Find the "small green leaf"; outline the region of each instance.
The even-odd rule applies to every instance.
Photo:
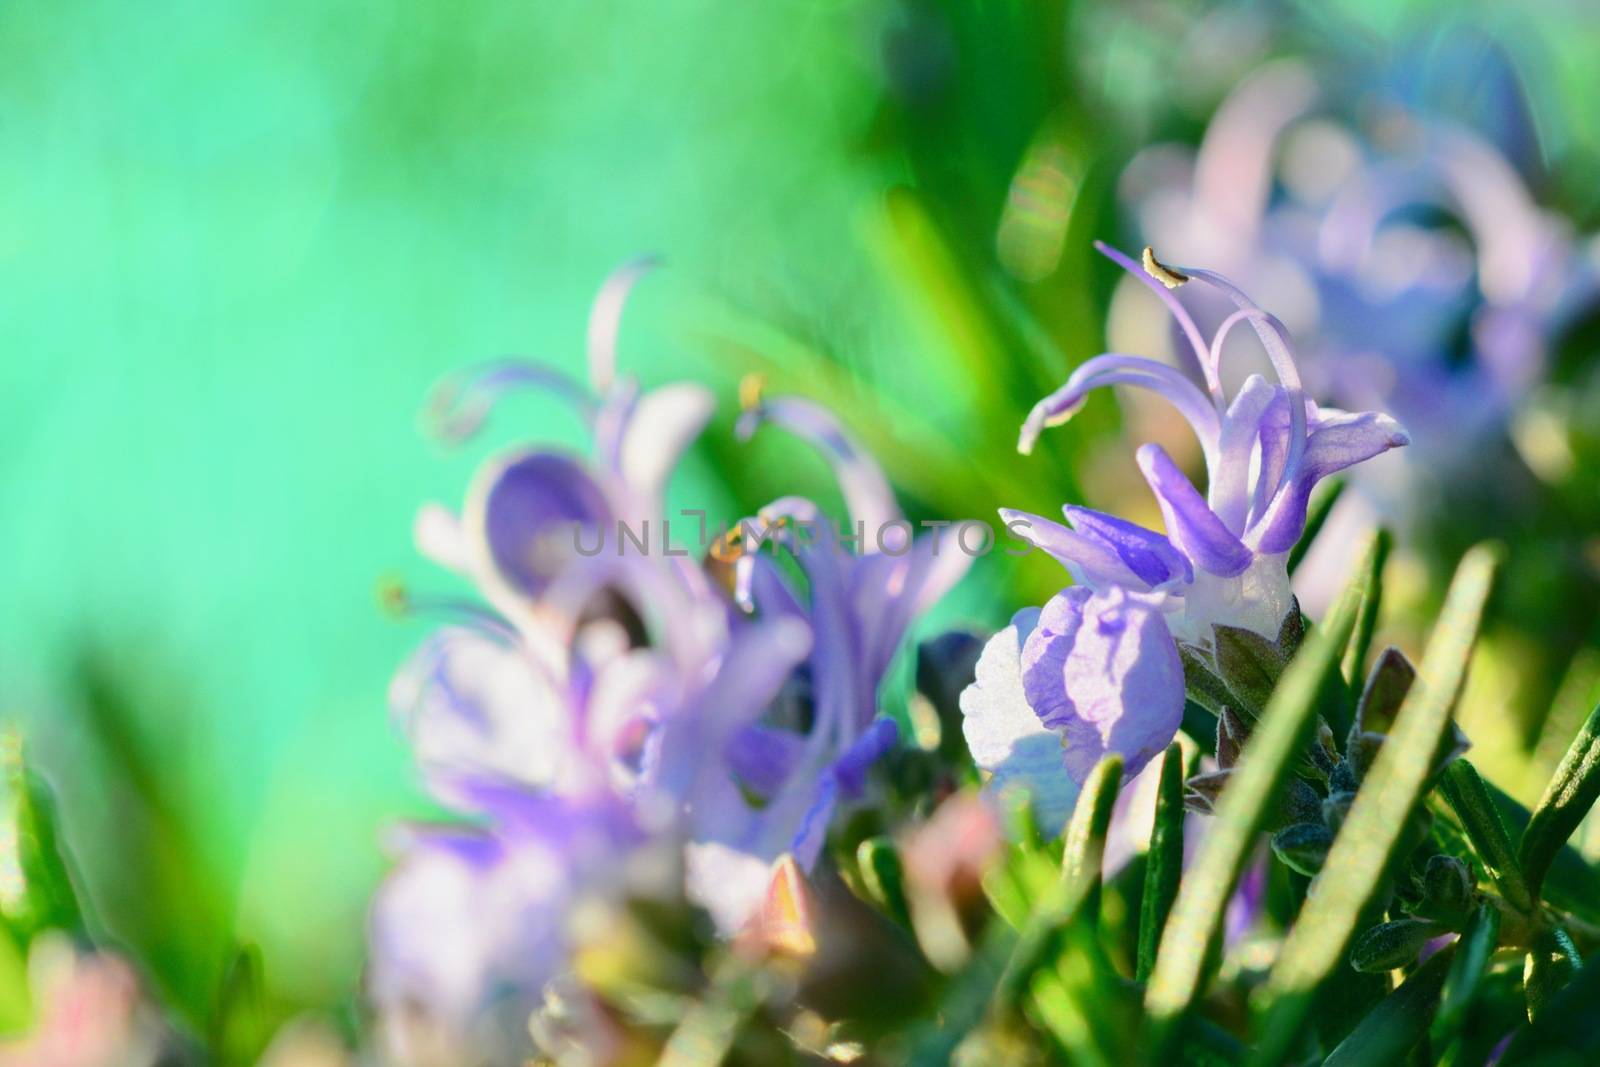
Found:
[[[1357,939],[1350,955],[1351,966],[1359,973],[1383,973],[1406,965],[1414,961],[1427,941],[1448,931],[1442,926],[1432,921],[1407,918],[1382,923],[1368,930]]]
[[[1457,759],[1445,768],[1441,781],[1442,793],[1460,819],[1475,852],[1495,882],[1508,904],[1525,915],[1533,911],[1533,900],[1507,833],[1481,778],[1467,759]]]
[[[1178,1037],[1181,1022],[1202,987],[1229,899],[1262,831],[1273,813],[1280,789],[1310,735],[1320,693],[1336,670],[1353,628],[1363,589],[1368,585],[1376,556],[1376,541],[1368,543],[1355,577],[1321,626],[1315,628],[1285,672],[1245,748],[1244,757],[1218,799],[1217,816],[1191,868],[1184,877],[1163,935],[1145,999],[1152,1045],[1158,1058]]]
[[[0,824],[7,832],[0,834],[0,913],[25,944],[35,934],[48,928],[78,933],[83,927],[83,916],[57,830],[54,802],[48,787],[26,763],[20,736],[12,730],[0,735]]]
[[[1274,642],[1250,630],[1216,623],[1213,627],[1217,675],[1226,687],[1237,699],[1231,705],[1245,708],[1252,717],[1259,715],[1266,706],[1287,662],[1287,657]]]
[[[1474,1001],[1498,940],[1501,914],[1498,908],[1490,903],[1479,905],[1457,943],[1454,956],[1444,984],[1440,1006],[1430,1032],[1431,1041],[1436,1050],[1442,1050],[1454,1037],[1461,1027]]]
[[[1168,747],[1163,759],[1150,845],[1147,855],[1141,907],[1136,977],[1141,982],[1146,981],[1154,967],[1159,940],[1179,887],[1184,847],[1183,760],[1181,747],[1175,743]]]
[[[1062,945],[1055,967],[1037,972],[1031,988],[1033,1010],[1067,1053],[1071,1063],[1093,1067],[1117,1067],[1131,1060],[1130,1038],[1137,1032],[1138,1004],[1135,993],[1114,970],[1099,943],[1094,925],[1077,921],[1062,931]]]
[[[1184,673],[1187,699],[1215,715],[1220,714],[1223,708],[1237,701],[1203,656],[1186,645],[1179,645],[1179,651]]]
[[[1427,1031],[1454,955],[1449,948],[1433,955],[1369,1013],[1323,1063],[1325,1067],[1390,1067],[1399,1062]]]
[[[211,1022],[210,1042],[213,1062],[226,1067],[244,1067],[256,1063],[272,1032],[266,1006],[261,953],[255,945],[244,945],[239,948],[224,974]]]
[[[1580,729],[1541,798],[1523,835],[1519,849],[1522,871],[1530,893],[1537,899],[1541,893],[1545,877],[1554,858],[1600,795],[1600,706],[1597,706]]]
[[[861,841],[856,854],[862,886],[874,902],[899,924],[910,928],[910,914],[904,886],[904,870],[899,852],[893,841],[885,837],[875,837]]]
[[[1288,572],[1292,575],[1296,570],[1311,547],[1337,501],[1344,491],[1346,484],[1342,478],[1334,478],[1325,482],[1312,497],[1308,504],[1305,526],[1300,538],[1290,550],[1286,562]]]
[[[1600,1013],[1596,1012],[1595,1005],[1600,1002],[1600,960],[1591,959],[1572,979],[1566,987],[1545,1003],[1535,1023],[1517,1033],[1500,1062],[1505,1067],[1514,1067],[1521,1064],[1564,1065],[1593,1064],[1600,1058]]]
[[[1418,673],[1388,737],[1358,793],[1325,864],[1316,887],[1287,936],[1268,980],[1270,1004],[1255,1062],[1280,1064],[1293,1048],[1319,988],[1338,970],[1362,914],[1404,840],[1415,808],[1428,781],[1454,705],[1460,693],[1496,567],[1496,553],[1485,545],[1469,550],[1458,569]]]
[[[1113,754],[1102,759],[1091,772],[1078,797],[1066,830],[1062,869],[1062,883],[1068,894],[1068,901],[1082,901],[1084,910],[1091,916],[1098,911],[1098,901],[1106,839],[1116,799],[1120,789],[1124,764],[1121,757]]]
[[[1100,883],[1106,836],[1124,768],[1120,756],[1110,755],[1097,764],[1080,791],[1067,830],[1060,878],[1037,901],[1023,928],[997,985],[994,1006],[1003,1012],[1013,1009],[1039,969],[1050,964],[1059,950],[1061,930],[1075,921],[1093,922],[1098,913]]]
[[[1600,926],[1600,871],[1590,865],[1569,842],[1558,849],[1545,876],[1539,896],[1546,903],[1581,920],[1591,926]],[[1503,821],[1513,836],[1524,835],[1531,818],[1529,810],[1487,780],[1485,786]]]
[[[1426,865],[1423,878],[1423,899],[1412,912],[1419,917],[1432,919],[1445,924],[1454,930],[1461,930],[1469,918],[1473,902],[1476,879],[1469,865],[1452,855],[1437,854],[1430,857]]]
[[[1540,930],[1526,954],[1524,964],[1524,987],[1529,1021],[1536,1021],[1546,1004],[1567,985],[1576,971],[1579,957],[1569,935],[1557,927]]]
[[[1314,876],[1320,871],[1334,840],[1334,835],[1327,825],[1321,822],[1302,822],[1288,826],[1273,835],[1271,842],[1274,853],[1289,868],[1307,876]]]
[[[1369,674],[1357,705],[1356,726],[1359,731],[1383,734],[1391,728],[1396,714],[1415,679],[1415,669],[1400,650],[1391,646],[1383,651]]]
[[[1382,597],[1381,575],[1392,545],[1392,538],[1386,529],[1377,531],[1377,557],[1370,582],[1364,591],[1359,614],[1342,662],[1341,672],[1352,692],[1360,682],[1376,625]]]
[[[25,949],[18,943],[15,933],[4,924],[0,922],[0,1038],[11,1037],[26,1031],[32,1021],[32,992]]]

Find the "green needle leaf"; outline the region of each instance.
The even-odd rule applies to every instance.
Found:
[[[1455,952],[1447,949],[1433,955],[1372,1010],[1324,1062],[1324,1067],[1389,1067],[1402,1061],[1406,1054],[1427,1031],[1430,1019],[1439,1000]]]
[[[1309,736],[1323,686],[1335,672],[1355,624],[1362,593],[1372,579],[1377,557],[1375,538],[1368,543],[1355,576],[1323,624],[1315,628],[1285,671],[1247,745],[1231,780],[1221,794],[1215,820],[1193,865],[1184,877],[1164,931],[1144,1003],[1150,1019],[1149,1040],[1157,1058],[1176,1040],[1182,1019],[1202,989],[1207,967],[1219,934],[1226,907],[1241,874],[1273,812],[1277,795]]]
[[[1476,853],[1498,886],[1507,903],[1525,915],[1533,912],[1533,900],[1507,833],[1482,779],[1467,759],[1457,759],[1445,769],[1441,784],[1445,797],[1460,819]]]
[[[910,914],[904,886],[904,869],[898,849],[892,841],[885,837],[874,837],[862,841],[857,850],[857,861],[863,887],[875,902],[892,918],[904,927],[910,928]]]
[[[1521,840],[1519,855],[1522,871],[1531,895],[1538,899],[1552,861],[1600,795],[1600,706],[1596,706],[1578,732],[1535,809]]]
[[[266,1007],[261,953],[255,945],[244,945],[238,949],[224,974],[211,1024],[210,1044],[214,1062],[229,1067],[255,1064],[272,1033]]]
[[[1593,1064],[1600,1055],[1600,1017],[1595,1010],[1596,1003],[1600,1003],[1600,958],[1591,958],[1566,987],[1545,1004],[1537,1020],[1530,1026],[1519,1031],[1500,1062],[1506,1067],[1523,1064]]]
[[[1536,1021],[1549,1001],[1570,981],[1578,966],[1578,955],[1569,935],[1559,927],[1538,931],[1525,957],[1524,976],[1524,989],[1529,1021]]]
[[[19,734],[7,730],[0,738],[0,842],[0,914],[25,944],[33,935],[48,928],[78,933],[83,927],[83,916],[58,836],[53,798],[47,785],[28,767]]]
[[[1308,504],[1305,527],[1299,540],[1290,550],[1286,561],[1288,572],[1292,575],[1307,554],[1337,501],[1347,485],[1341,477],[1326,481]]]
[[[1444,984],[1440,1006],[1430,1032],[1430,1039],[1436,1052],[1444,1049],[1458,1032],[1478,992],[1481,981],[1498,941],[1501,913],[1494,905],[1486,903],[1479,906],[1459,940]]]
[[[1061,931],[1076,920],[1092,921],[1098,913],[1098,901],[1105,841],[1122,774],[1123,761],[1113,754],[1100,761],[1084,784],[1067,827],[1065,846],[1060,878],[1037,902],[1002,973],[995,998],[997,1008],[1004,1011],[1013,1008],[1040,968],[1051,963],[1059,948]]]
[[[1463,683],[1496,566],[1496,551],[1482,544],[1467,552],[1452,582],[1441,617],[1430,640],[1418,674],[1396,718],[1395,726],[1372,766],[1333,845],[1315,889],[1287,937],[1267,983],[1271,1002],[1255,1062],[1281,1064],[1292,1050],[1319,988],[1343,965],[1345,953],[1368,902],[1391,863],[1426,784]]]
[[[1155,816],[1147,861],[1141,906],[1136,977],[1141,982],[1147,981],[1154,968],[1158,944],[1180,884],[1184,842],[1183,759],[1181,747],[1175,743],[1168,747],[1163,759],[1157,797]]]
[[[1377,533],[1377,556],[1369,584],[1364,591],[1359,615],[1343,659],[1341,672],[1352,692],[1358,692],[1365,677],[1364,668],[1371,644],[1382,599],[1381,575],[1392,545],[1392,538],[1387,530],[1381,529]]]

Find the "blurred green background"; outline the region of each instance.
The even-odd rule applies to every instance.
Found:
[[[426,624],[385,618],[374,591],[388,574],[424,589],[443,584],[410,547],[410,517],[425,499],[458,504],[474,462],[497,445],[534,435],[578,441],[578,425],[555,405],[520,399],[496,415],[488,440],[452,453],[425,440],[416,418],[431,383],[462,364],[515,352],[577,366],[589,296],[611,267],[641,252],[661,252],[669,267],[641,286],[622,333],[622,362],[648,381],[702,375],[717,385],[726,410],[674,486],[675,498],[731,515],[781,491],[822,484],[818,464],[774,466],[775,443],[734,446],[728,433],[736,381],[749,370],[831,401],[887,460],[916,514],[988,515],[999,502],[1044,511],[1084,491],[1094,436],[1116,418],[1108,404],[1025,463],[1011,453],[1018,416],[1074,363],[1099,349],[1110,268],[1090,261],[1089,240],[1117,236],[1110,187],[1127,156],[1151,139],[1193,139],[1234,76],[1281,27],[1312,45],[1332,27],[1375,50],[1464,13],[1460,4],[1234,5],[1221,26],[1219,60],[1202,69],[1175,44],[1208,7],[1173,4],[616,0],[210,3],[11,0],[0,6],[0,619],[0,713],[21,723],[60,794],[69,834],[102,925],[140,954],[176,1002],[198,1014],[236,940],[261,943],[272,989],[295,1004],[343,1001],[359,980],[365,898],[382,869],[381,829],[403,814],[426,812],[385,714],[385,683]],[[1472,15],[1542,59],[1531,87],[1557,189],[1575,215],[1595,214],[1599,113],[1590,21],[1578,3],[1509,14],[1486,5]],[[999,243],[1014,178],[1040,144],[1062,153],[1060,217],[1022,220]],[[995,622],[1016,599],[980,578],[943,615]]]

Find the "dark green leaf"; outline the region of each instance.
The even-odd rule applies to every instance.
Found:
[[[1324,1062],[1325,1067],[1394,1067],[1427,1031],[1453,957],[1453,952],[1447,948],[1431,957],[1413,973],[1392,993],[1376,1006],[1345,1040],[1338,1045]]]
[[[1356,728],[1361,731],[1383,734],[1391,728],[1396,714],[1415,679],[1415,668],[1400,650],[1391,646],[1383,651],[1369,674],[1357,706]]]
[[[1430,921],[1406,918],[1383,923],[1369,929],[1357,939],[1351,951],[1350,960],[1353,969],[1362,973],[1382,973],[1414,962],[1425,942],[1448,931],[1440,924]]]
[[[1097,913],[1105,840],[1121,779],[1123,762],[1114,754],[1103,759],[1090,774],[1079,795],[1067,828],[1060,878],[1036,902],[1000,978],[995,996],[995,1007],[1003,1012],[1013,1009],[1039,969],[1051,965],[1060,947],[1061,931],[1076,920],[1092,923]]]
[[[1521,840],[1519,856],[1529,891],[1536,898],[1540,895],[1546,875],[1554,858],[1600,795],[1600,706],[1596,706],[1572,742],[1538,804]]]
[[[881,907],[890,917],[903,926],[909,927],[910,915],[904,884],[904,870],[899,852],[893,841],[885,837],[875,837],[862,841],[858,847],[856,855],[862,886],[873,901]]]
[[[0,820],[6,831],[0,835],[0,868],[9,868],[21,878],[15,892],[0,893],[0,912],[24,945],[36,933],[49,928],[78,933],[83,928],[83,915],[58,834],[53,798],[47,785],[27,765],[19,735],[9,731],[0,736]]]
[[[1567,844],[1558,849],[1545,877],[1540,896],[1543,901],[1594,926],[1600,926],[1600,873],[1584,859],[1572,845]],[[1513,836],[1524,834],[1531,817],[1529,810],[1486,780],[1485,786],[1503,821]]]
[[[271,1034],[271,1026],[266,1007],[261,956],[257,946],[245,945],[238,950],[225,972],[212,1019],[210,1041],[213,1061],[224,1067],[246,1067],[257,1062]]]
[[[1185,808],[1183,802],[1183,761],[1181,748],[1175,743],[1169,746],[1163,758],[1153,828],[1147,859],[1141,906],[1136,978],[1145,982],[1153,969],[1160,937],[1178,890],[1183,858]]]
[[[1468,760],[1458,759],[1445,768],[1441,781],[1442,792],[1461,822],[1477,856],[1495,882],[1507,903],[1525,915],[1533,911],[1533,900],[1507,833],[1481,778]]]
[[[1569,935],[1559,927],[1539,930],[1524,958],[1524,989],[1529,1020],[1536,1021],[1546,1004],[1569,983],[1577,969],[1578,955]]]
[[[1226,687],[1237,699],[1228,703],[1248,711],[1251,717],[1258,716],[1266,706],[1287,662],[1287,657],[1274,642],[1250,630],[1221,624],[1213,626],[1217,675]]]
[[[1581,1066],[1595,1063],[1600,1057],[1600,1013],[1596,1012],[1595,1005],[1600,1002],[1600,955],[1586,962],[1563,990],[1547,1002],[1534,1024],[1517,1034],[1500,1062],[1505,1067],[1528,1064]]]
[[[1445,1047],[1460,1028],[1478,992],[1479,986],[1498,941],[1501,913],[1494,905],[1486,903],[1479,906],[1459,940],[1443,989],[1440,1006],[1431,1029],[1431,1039],[1437,1050]]]
[[[1267,984],[1271,1001],[1256,1061],[1279,1064],[1293,1048],[1319,988],[1339,968],[1363,912],[1398,851],[1434,765],[1434,757],[1450,722],[1450,714],[1462,687],[1496,566],[1496,553],[1484,545],[1468,551],[1455,576],[1414,685],[1397,716],[1395,726],[1361,788],[1327,859],[1315,893],[1310,896],[1285,941]]]
[[[1359,614],[1342,662],[1341,673],[1352,692],[1360,681],[1376,624],[1376,620],[1381,606],[1382,592],[1381,574],[1392,544],[1392,536],[1381,528],[1377,533],[1377,557],[1370,582],[1364,592]]]
[[[1320,871],[1334,839],[1334,835],[1327,825],[1319,821],[1297,823],[1284,828],[1272,837],[1272,850],[1286,866],[1307,876],[1313,876]]]
[[[1215,715],[1224,707],[1236,701],[1201,653],[1196,652],[1187,646],[1180,645],[1180,657],[1183,667],[1188,700]]]
[[[1316,628],[1292,661],[1247,744],[1245,755],[1218,801],[1217,818],[1181,886],[1163,935],[1146,996],[1152,1042],[1158,1055],[1177,1038],[1180,1023],[1202,987],[1229,899],[1269,817],[1283,783],[1311,733],[1317,702],[1326,681],[1334,674],[1355,622],[1362,589],[1369,583],[1376,552],[1375,543],[1369,543],[1354,579],[1322,625]]]

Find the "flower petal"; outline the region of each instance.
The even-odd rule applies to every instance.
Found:
[[[1039,618],[1039,609],[1030,608],[1017,612],[1010,625],[990,638],[977,663],[974,680],[960,695],[964,737],[977,765],[991,775],[987,788],[997,794],[1021,787],[1031,792],[1038,824],[1051,835],[1059,832],[1072,811],[1079,786],[1063,769],[1060,738],[1042,724],[1025,699],[1021,673],[1021,650]]]
[[[1349,413],[1335,409],[1318,409],[1313,418],[1313,425],[1302,464],[1294,479],[1272,502],[1252,530],[1259,551],[1265,555],[1286,551],[1298,541],[1304,530],[1310,492],[1320,479],[1392,449],[1409,444],[1410,437],[1395,419],[1378,412]],[[1272,432],[1264,426],[1263,434]]]
[[[614,510],[605,492],[578,460],[553,452],[527,450],[489,464],[475,479],[464,514],[471,549],[480,555],[485,568],[518,595],[536,599],[562,570],[580,557],[578,547],[611,540]]]
[[[1258,374],[1249,376],[1235,397],[1223,419],[1217,467],[1209,472],[1208,504],[1227,528],[1238,536],[1244,534],[1251,498],[1251,468],[1257,442],[1261,435],[1263,421],[1276,401],[1286,395],[1281,387],[1274,387]],[[1270,462],[1262,462],[1258,476],[1259,480],[1273,479],[1267,490],[1275,487],[1277,478],[1281,476],[1281,467],[1274,471]],[[1286,417],[1284,431],[1288,430]]]
[[[1011,509],[1000,509],[1000,517],[1012,535],[1041,549],[1065,566],[1076,582],[1097,589],[1121,586],[1148,588],[1149,584],[1123,559],[1114,546],[1102,538],[1094,537],[1032,513]]]
[[[714,410],[714,398],[708,389],[692,383],[674,383],[654,390],[641,396],[632,411],[622,435],[619,462],[621,478],[645,512],[637,518],[660,517],[663,513],[662,499],[667,482],[688,446],[698,437]]]
[[[1142,472],[1155,494],[1166,524],[1168,537],[1197,566],[1220,577],[1231,577],[1243,572],[1252,561],[1252,553],[1208,506],[1198,492],[1159,445],[1147,444],[1138,449],[1137,459]]]
[[[1102,594],[1075,587],[1057,595],[1043,610],[1022,651],[1022,684],[1028,702],[1042,723],[1063,735],[1063,761],[1068,773],[1080,784],[1105,755],[1118,752],[1125,760],[1125,775],[1134,775],[1165,748],[1179,728],[1184,704],[1184,679],[1178,649],[1162,615],[1116,593]]]
[[[1180,577],[1185,581],[1193,580],[1193,569],[1189,560],[1180,553],[1166,537],[1115,516],[1078,506],[1067,505],[1062,510],[1075,530],[1110,547],[1118,557],[1138,579],[1153,588]]]
[[[590,381],[593,388],[602,393],[610,389],[615,376],[616,344],[620,329],[622,314],[629,296],[636,283],[659,265],[659,259],[653,256],[643,256],[626,263],[612,272],[603,283],[591,306],[587,331],[587,347]]]
[[[737,729],[724,750],[724,759],[742,784],[762,798],[771,798],[790,777],[804,752],[805,738],[791,730],[755,725]]]
[[[1091,358],[1075,369],[1064,385],[1035,404],[1022,424],[1017,447],[1020,453],[1029,454],[1043,428],[1063,424],[1082,406],[1089,392],[1096,388],[1114,385],[1132,385],[1150,389],[1167,399],[1194,428],[1209,463],[1215,451],[1219,428],[1216,410],[1202,392],[1175,368],[1148,358],[1115,353],[1107,353]]]
[[[501,779],[544,788],[576,787],[585,767],[575,744],[576,713],[562,687],[516,646],[507,646],[469,629],[446,628],[433,635],[411,658],[391,683],[390,700],[397,726],[409,740],[423,778],[439,801],[474,811],[459,783],[477,777]]]

